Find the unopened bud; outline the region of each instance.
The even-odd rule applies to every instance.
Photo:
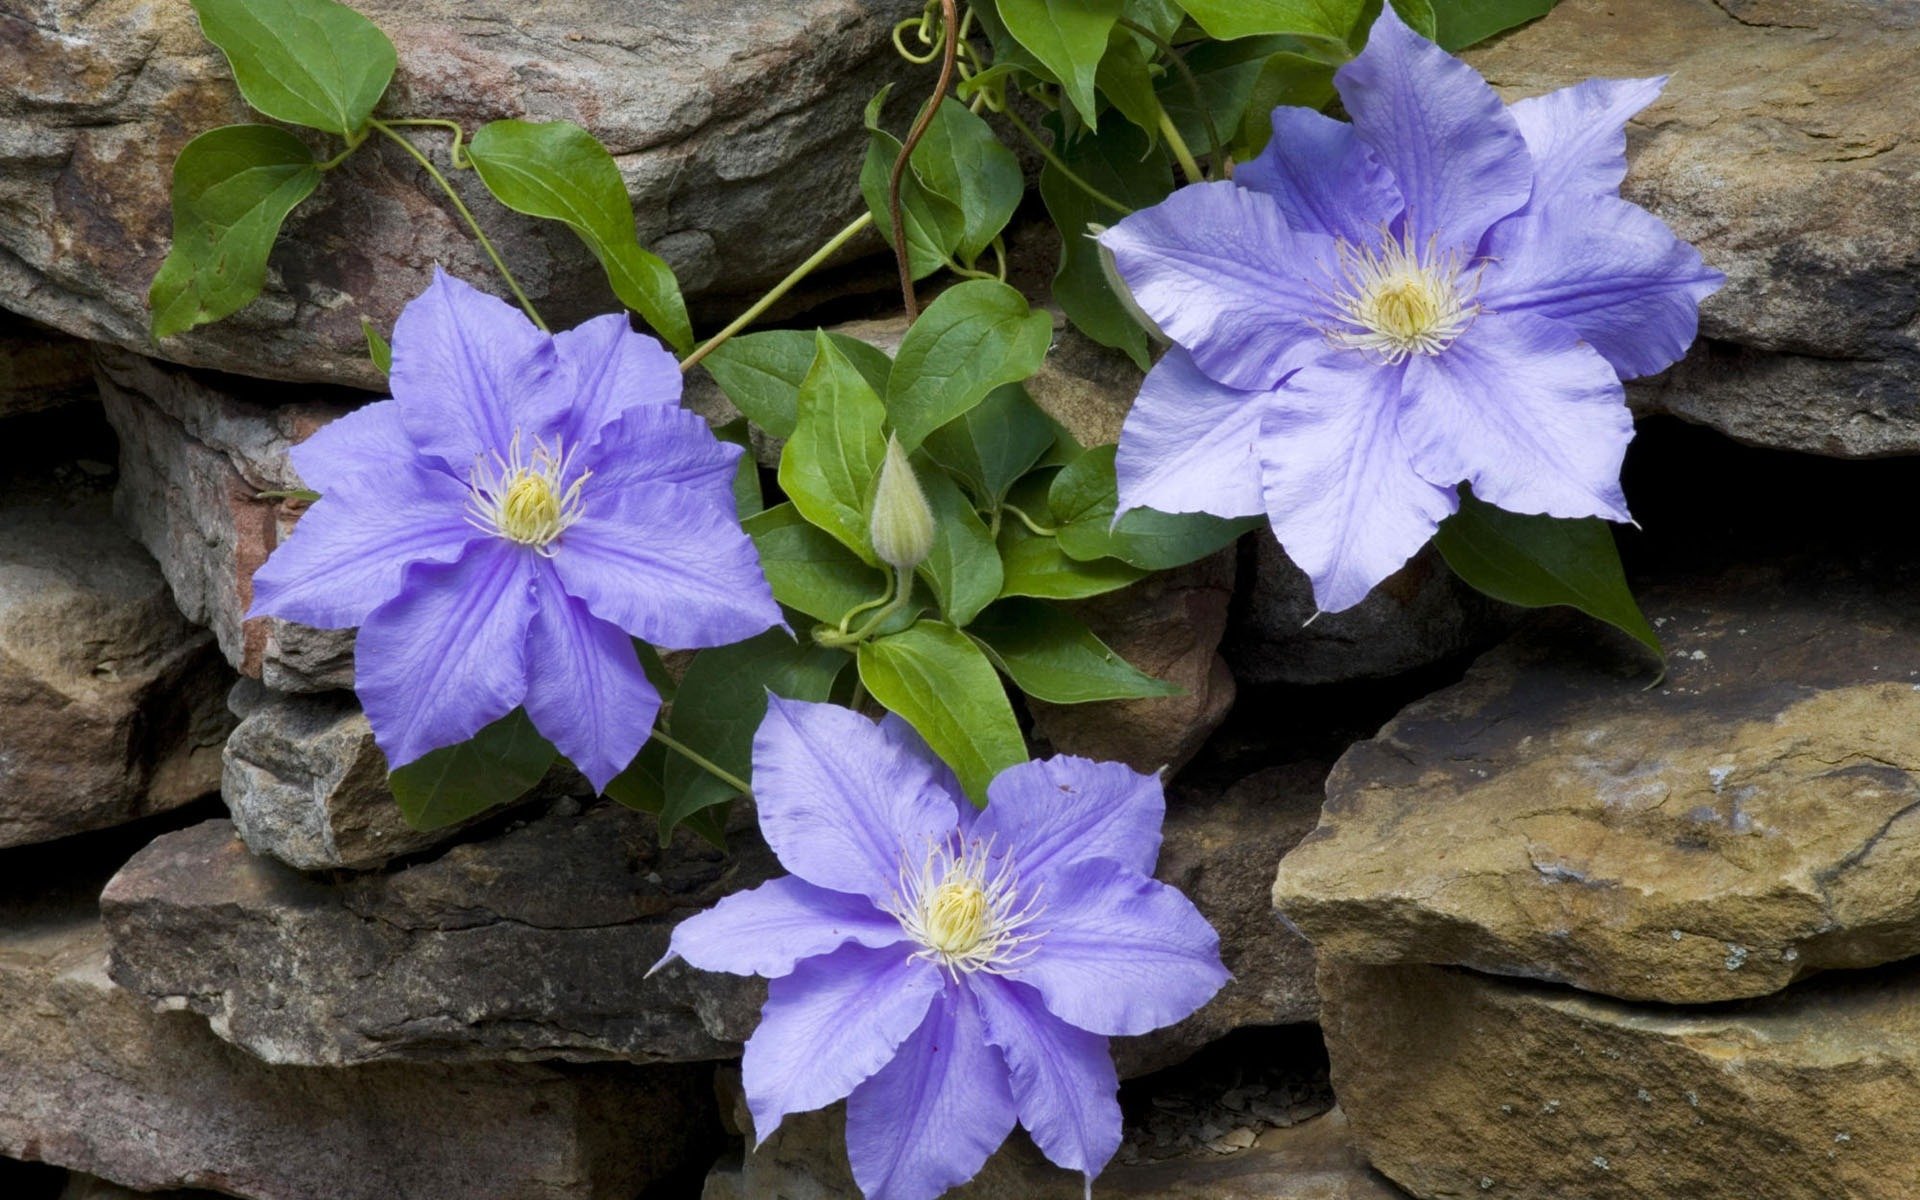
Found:
[[[877,556],[898,570],[910,571],[926,559],[931,550],[935,532],[934,516],[910,462],[895,436],[890,438],[876,488],[869,529],[871,543]]]

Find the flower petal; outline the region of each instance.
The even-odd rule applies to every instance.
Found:
[[[1526,202],[1531,191],[1533,164],[1514,118],[1479,73],[1411,30],[1388,4],[1383,6],[1363,52],[1336,72],[1335,84],[1360,138],[1366,141],[1391,173],[1405,201],[1407,228],[1416,244],[1436,237],[1441,251],[1475,247],[1488,227]]]
[[[953,799],[958,828],[963,834],[971,829],[980,811],[968,800],[954,770],[936,755],[917,731],[897,714],[888,711],[879,719],[878,728],[881,734],[904,753],[914,756],[924,763],[933,774],[936,784]]]
[[[944,992],[892,1062],[853,1092],[847,1104],[847,1147],[855,1180],[866,1200],[932,1200],[973,1177],[1012,1130],[1017,1115],[1004,1060],[986,1038],[979,1007],[968,988],[954,987]]]
[[[1109,1036],[1142,1034],[1180,1021],[1211,999],[1230,978],[1219,957],[1219,936],[1187,898],[1177,890],[1106,860],[1087,859],[1062,869],[1049,890],[1037,952],[1020,966],[1016,979],[1037,989],[1050,1012],[1080,1029]]]
[[[253,575],[250,616],[271,615],[323,628],[358,626],[375,609],[401,593],[405,569],[414,562],[451,563],[480,535],[466,520],[467,487],[440,470],[426,469],[417,460],[333,478],[327,494],[305,512],[287,538]]]
[[[1383,229],[1403,211],[1405,203],[1392,177],[1352,125],[1307,108],[1281,105],[1271,112],[1273,137],[1259,156],[1235,169],[1234,182],[1275,197],[1290,229],[1322,234],[1358,245],[1377,242]]]
[[[596,491],[622,489],[650,483],[666,483],[684,486],[722,505],[722,511],[734,511],[732,485],[744,447],[718,440],[701,416],[676,406],[634,407],[599,431],[598,440],[579,458],[579,465],[593,471],[588,485]]]
[[[1470,483],[1477,498],[1516,512],[1630,521],[1618,475],[1634,428],[1621,385],[1610,366],[1569,327],[1532,314],[1485,314],[1444,352],[1434,356],[1415,356],[1407,365],[1400,427],[1419,473],[1434,484]]]
[[[481,538],[453,564],[418,563],[408,571],[398,597],[373,611],[360,629],[355,646],[355,689],[390,768],[395,770],[434,749],[464,741],[520,704],[527,693],[527,635],[535,607],[531,551],[500,539]]]
[[[324,493],[330,490],[334,481],[368,470],[385,472],[426,466],[431,460],[424,460],[405,430],[399,403],[389,399],[367,404],[324,425],[289,450],[289,457],[302,482],[309,488]]]
[[[528,683],[524,706],[535,728],[584,774],[597,792],[630,764],[648,738],[662,700],[646,676],[630,637],[616,626],[592,615],[583,603],[565,593],[550,563],[542,559],[533,570],[538,593],[528,644]]]
[[[1019,763],[1001,772],[989,783],[989,803],[973,829],[976,838],[991,838],[1012,857],[1024,883],[1052,885],[1048,877],[1085,858],[1107,858],[1144,875],[1152,874],[1160,847],[1166,800],[1158,776],[1138,773],[1123,764],[1068,756]]]
[[[937,968],[902,949],[845,945],[831,954],[802,960],[792,972],[771,981],[760,1024],[745,1046],[742,1077],[758,1142],[770,1137],[787,1114],[819,1108],[844,1097],[886,1065],[918,1027],[945,982]]]
[[[680,485],[652,484],[620,491],[599,488],[587,501],[586,515],[560,536],[552,563],[568,592],[584,601],[594,614],[655,646],[678,649],[732,644],[780,623],[781,615],[760,567],[756,550],[731,512],[723,512],[711,498]]]
[[[1567,201],[1527,212],[1494,226],[1487,239],[1487,252],[1496,262],[1485,272],[1480,299],[1498,314],[1534,313],[1570,325],[1626,379],[1654,373],[1681,359],[1697,333],[1699,303],[1719,288],[1726,277],[1706,265],[1698,252],[1647,211],[1617,198],[1599,197],[1588,200]]]
[[[1316,606],[1323,612],[1338,612],[1359,603],[1375,585],[1401,567],[1432,536],[1440,521],[1459,507],[1455,489],[1436,485],[1416,472],[1398,427],[1402,370],[1373,363],[1357,352],[1341,351],[1300,372],[1275,398],[1263,421],[1262,440],[1267,508],[1273,528],[1288,556],[1312,578]]]
[[[554,335],[551,342],[558,365],[550,384],[561,392],[568,416],[559,431],[566,445],[590,445],[602,431],[638,408],[677,407],[684,386],[676,358],[654,338],[634,331],[626,313],[606,314]]]
[[[551,340],[512,306],[436,269],[432,284],[402,310],[394,329],[389,380],[408,434],[421,451],[435,455],[463,475],[477,457],[506,452],[517,429],[527,438],[551,437],[554,423],[565,411],[566,397],[548,385],[556,363]]]
[[[793,873],[820,887],[885,901],[895,891],[904,854],[917,863],[931,841],[954,830],[955,799],[923,757],[906,749],[862,715],[836,705],[789,700],[769,694],[767,712],[755,736],[752,756],[755,798],[762,833],[780,861]]]
[[[1070,1025],[1047,1011],[1038,993],[1021,982],[978,973],[970,978],[985,1021],[988,1040],[1004,1053],[1020,1121],[1045,1155],[1058,1166],[1096,1176],[1117,1150],[1122,1138],[1122,1115],[1117,1096],[1119,1083],[1107,1039]]]
[[[1158,204],[1130,215],[1099,237],[1112,252],[1119,272],[1140,308],[1214,380],[1243,389],[1267,389],[1324,347],[1322,328],[1329,319],[1324,291],[1337,276],[1333,241],[1319,234],[1290,232],[1274,198],[1227,182],[1210,182],[1183,187]]]
[[[864,897],[821,889],[792,875],[775,878],[754,889],[724,897],[718,904],[681,922],[673,931],[667,959],[678,957],[703,970],[777,978],[791,973],[800,961],[833,952],[848,942],[873,949],[893,945],[906,937],[898,921]]]
[[[1626,173],[1626,121],[1655,100],[1668,80],[1664,76],[1641,79],[1589,79],[1578,84],[1514,103],[1509,108],[1534,162],[1534,187],[1528,207],[1535,210],[1558,200],[1616,195]]]
[[[1120,514],[1142,506],[1170,513],[1204,512],[1227,518],[1263,512],[1258,450],[1260,415],[1270,393],[1263,391],[1244,391],[1219,384],[1200,371],[1186,351],[1175,346],[1149,371],[1125,420],[1116,454]]]

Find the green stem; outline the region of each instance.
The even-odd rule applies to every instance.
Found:
[[[1010,103],[1001,114],[1037,149],[1051,166],[1058,171],[1069,181],[1097,202],[1123,215],[1131,214],[1134,210],[1094,187],[1066,164],[1018,115]]]
[[[859,712],[866,699],[866,689],[863,680],[858,676],[857,665],[848,707],[854,711]]]
[[[1013,513],[1028,530],[1039,536],[1056,536],[1059,531],[1055,528],[1046,527],[1038,524],[1021,509],[1009,503],[1002,503],[1003,510]]]
[[[434,126],[448,129],[453,133],[449,153],[450,164],[453,168],[459,170],[469,169],[472,164],[465,154],[463,144],[465,135],[463,127],[457,122],[449,119],[433,118],[389,118],[386,123],[394,127],[415,126]]]
[[[895,591],[891,599],[863,625],[852,633],[839,633],[817,629],[813,635],[817,644],[837,648],[843,648],[856,645],[867,640],[880,625],[890,618],[910,601],[912,586],[912,576],[909,572],[895,567]]]
[[[1162,107],[1158,114],[1158,126],[1189,182],[1197,183],[1205,181],[1205,176],[1175,125]]]
[[[751,788],[748,783],[675,739],[657,727],[651,734],[653,739],[679,754],[717,779],[744,795],[751,796]]]
[[[773,287],[770,291],[727,326],[692,352],[680,365],[682,372],[688,371],[719,346],[749,325],[852,239],[873,223],[872,213],[868,210],[836,234],[818,250]]]
[[[539,315],[485,232],[447,179],[427,157],[386,122],[373,118],[369,124],[403,148],[429,175],[439,186],[475,236],[480,245],[507,284],[522,309],[538,328],[545,332],[551,331]]]
[[[853,618],[859,614],[884,605],[893,599],[893,588],[896,577],[889,574],[884,591],[880,596],[855,606],[842,616],[838,624],[838,633],[845,635]]]

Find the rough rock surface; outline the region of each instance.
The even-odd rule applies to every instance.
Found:
[[[920,10],[913,0],[699,0],[666,6],[571,0],[532,9],[498,0],[469,4],[358,0],[355,5],[395,41],[401,64],[383,113],[457,118],[471,129],[492,118],[569,119],[590,129],[614,152],[635,203],[641,240],[669,259],[690,292],[749,293],[778,278],[862,208],[856,181],[866,145],[860,110],[885,81],[920,77],[888,44],[890,24]],[[80,4],[65,0],[21,0],[0,14],[0,76],[10,83],[0,102],[0,304],[85,338],[143,349],[147,341],[146,289],[168,246],[170,163],[189,138],[213,126],[257,118],[240,102],[227,65],[184,4]],[[486,287],[498,282],[468,233],[404,152],[376,135],[291,218],[264,297],[224,325],[169,340],[161,351],[179,361],[257,376],[378,385],[359,327],[362,316],[387,329],[406,300],[423,289],[435,262]],[[518,217],[492,202],[468,172],[457,184],[555,328],[614,305],[597,265],[565,227]],[[427,133],[418,142],[445,165],[444,138]]]
[[[56,407],[92,395],[94,389],[91,365],[86,344],[0,311],[0,418]]]
[[[1709,581],[1651,591],[1642,600],[1670,649],[1671,674],[1665,686],[1647,691],[1645,661],[1604,649],[1589,626],[1558,625],[1559,636],[1523,636],[1483,657],[1462,682],[1409,706],[1374,739],[1354,746],[1332,772],[1322,823],[1281,863],[1273,899],[1325,956],[1374,962],[1436,962],[1563,982],[1626,999],[1695,1003],[1769,994],[1814,968],[1871,966],[1920,954],[1920,901],[1911,882],[1920,866],[1920,575],[1865,577],[1814,565],[1741,569]]]
[[[1862,4],[1839,0],[1568,0],[1543,19],[1466,55],[1512,99],[1595,77],[1671,75],[1664,96],[1631,125],[1627,197],[1652,209],[1730,277],[1725,289],[1702,306],[1703,341],[1675,371],[1632,390],[1637,406],[1703,422],[1744,441],[1837,456],[1920,452],[1920,288],[1920,212],[1911,180],[1920,169],[1920,77],[1906,67],[1920,51],[1920,6],[1909,0]]]
[[[1485,1196],[1496,1200],[1756,1200],[1908,1200],[1920,1186],[1920,974],[1913,966],[1824,975],[1762,1000],[1702,1010],[1634,1005],[1540,984],[1425,966],[1362,967],[1328,962],[1322,965],[1324,1020],[1335,1085],[1358,1142],[1375,1166],[1422,1200]]]
[[[105,939],[90,905],[20,910],[16,902],[0,929],[0,1097],[0,1153],[64,1165],[144,1190],[202,1185],[254,1200],[393,1200],[626,1200],[685,1155],[701,1106],[699,1073],[685,1068],[558,1067],[532,1064],[453,1065],[383,1064],[340,1070],[274,1068],[219,1040],[190,1012],[156,1012],[108,980]]]
[[[329,389],[300,389],[292,403],[280,402],[285,388],[177,369],[111,347],[99,347],[96,362],[103,403],[120,443],[120,480],[115,499],[116,513],[159,563],[177,602],[190,619],[211,629],[234,669],[286,691],[311,691],[352,686],[352,631],[324,631],[267,618],[243,620],[252,595],[252,574],[291,527],[303,506],[299,501],[260,496],[303,486],[287,459],[288,448],[353,407],[349,394]]]
[[[220,699],[229,677],[207,635],[182,618],[152,560],[112,522],[105,496],[78,493],[69,497],[0,495],[0,847],[44,841],[174,808],[212,792],[218,785],[219,746],[231,724]]]
[[[361,875],[326,884],[249,853],[227,821],[213,821],[157,839],[124,867],[101,897],[117,982],[156,1001],[182,1003],[208,1016],[216,1033],[272,1063],[332,1066],[383,1060],[573,1059],[690,1060],[731,1056],[756,1022],[763,985],[676,965],[644,978],[664,952],[675,920],[737,888],[754,886],[772,872],[770,855],[745,836],[727,858],[682,836],[670,852],[657,847],[653,819],[604,803],[584,810],[563,800],[540,819],[391,873]]]

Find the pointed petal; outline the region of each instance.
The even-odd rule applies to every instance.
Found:
[[[619,491],[598,488],[588,500],[587,513],[555,542],[554,566],[567,591],[585,602],[594,615],[657,647],[680,649],[732,644],[780,623],[782,618],[761,569],[755,548],[734,517],[705,495],[674,484],[651,484]]]
[[[637,408],[677,407],[682,391],[682,376],[676,359],[655,338],[635,332],[627,315],[623,312],[599,316],[551,338],[557,366],[550,384],[562,393],[562,404],[568,415],[559,432],[567,445],[589,445],[606,429]]]
[[[1300,373],[1277,396],[1262,425],[1266,500],[1273,529],[1291,559],[1311,577],[1318,609],[1333,613],[1357,605],[1376,584],[1397,570],[1431,538],[1440,521],[1459,507],[1454,488],[1435,485],[1416,472],[1398,426],[1402,369],[1375,365],[1356,352],[1338,352]]]
[[[456,563],[422,563],[408,570],[401,595],[371,613],[360,630],[355,646],[356,690],[391,770],[396,769],[432,750],[464,741],[520,704],[527,691],[526,639],[534,610],[531,551],[499,539],[484,538],[474,542]]]
[[[462,476],[477,457],[506,452],[517,429],[527,438],[552,436],[554,423],[564,410],[564,396],[548,385],[555,363],[551,341],[516,308],[436,269],[432,285],[404,307],[394,329],[390,383],[408,433],[420,450],[437,456]]]
[[[1616,195],[1626,173],[1625,122],[1656,99],[1667,80],[1665,76],[1641,79],[1590,79],[1569,87],[1514,103],[1509,109],[1527,145],[1534,164],[1534,188],[1528,207],[1534,210],[1557,200]]]
[[[363,406],[328,423],[289,450],[289,458],[304,484],[315,491],[328,492],[335,480],[369,470],[386,472],[426,465],[405,429],[398,401],[382,400]]]
[[[1201,372],[1187,352],[1175,346],[1150,370],[1125,420],[1116,454],[1120,514],[1142,506],[1170,513],[1204,512],[1223,517],[1252,516],[1263,511],[1258,450],[1260,417],[1270,393],[1263,391],[1243,391],[1219,384]]]
[[[678,484],[722,504],[722,511],[733,511],[732,485],[744,447],[717,439],[701,416],[676,406],[634,407],[598,432],[598,439],[577,461],[592,472],[589,484],[595,491],[614,491],[649,483]]]
[[[1235,169],[1234,182],[1275,197],[1290,229],[1317,233],[1359,244],[1372,244],[1406,206],[1391,175],[1352,125],[1307,108],[1284,106],[1275,108],[1271,116],[1273,138],[1259,156]]]
[[[1099,1173],[1117,1150],[1122,1138],[1122,1115],[1117,1096],[1119,1084],[1107,1038],[1074,1027],[1049,1013],[1036,990],[1016,981],[982,974],[971,977],[974,994],[980,1003],[989,1041],[1000,1048],[1005,1056],[1020,1120],[1042,1152],[1055,1164],[1091,1177]]]
[[[846,945],[828,955],[802,960],[792,972],[771,981],[760,1024],[745,1046],[742,1077],[758,1142],[772,1135],[786,1114],[815,1109],[843,1098],[892,1060],[900,1046],[919,1026],[944,982],[939,970],[902,949]]]
[[[1415,356],[1407,365],[1400,427],[1419,474],[1436,484],[1470,483],[1477,498],[1516,512],[1629,521],[1618,473],[1634,428],[1621,385],[1608,364],[1565,325],[1522,313],[1483,316],[1444,352],[1434,356]]]
[[[680,957],[698,969],[776,978],[790,974],[801,960],[828,954],[849,943],[871,948],[890,947],[906,937],[897,920],[876,908],[868,898],[822,889],[793,876],[781,876],[754,889],[725,897],[718,904],[681,922],[673,931],[667,958]]]
[[[1612,197],[1554,203],[1495,225],[1486,242],[1493,263],[1483,277],[1481,301],[1498,314],[1534,313],[1567,324],[1592,345],[1624,379],[1656,373],[1681,358],[1696,336],[1699,303],[1719,288],[1726,277],[1706,265],[1698,252],[1647,211]]]
[[[1138,306],[1214,380],[1239,388],[1267,389],[1324,347],[1321,329],[1328,320],[1324,291],[1338,275],[1332,240],[1317,234],[1290,232],[1274,198],[1227,181],[1185,186],[1159,204],[1132,214],[1100,236]]]
[[[1144,875],[1152,873],[1160,847],[1165,808],[1163,789],[1158,776],[1138,773],[1123,764],[1065,756],[1020,763],[1003,771],[989,784],[989,803],[976,824],[974,837],[991,838],[1013,858],[1025,885],[1041,884],[1067,866],[1088,858],[1107,858]]]
[[[1335,85],[1359,133],[1390,171],[1406,204],[1407,226],[1418,244],[1436,236],[1440,250],[1475,247],[1488,227],[1526,202],[1531,191],[1533,164],[1513,116],[1479,73],[1408,28],[1390,4],[1383,6],[1363,52],[1336,72]]]
[[[949,988],[932,1006],[920,1028],[903,1044],[894,1060],[851,1094],[847,1108],[847,1147],[855,1180],[867,1200],[932,1200],[973,1177],[1013,1129],[1016,1113],[1004,1059],[987,1041],[979,1007],[967,988]]]
[[[755,795],[761,829],[770,847],[789,871],[818,886],[883,902],[895,891],[904,856],[917,865],[932,839],[946,837],[954,828],[955,798],[941,784],[938,773],[920,755],[903,748],[862,715],[836,705],[789,700],[769,694],[767,713],[755,736],[752,756]]]
[[[465,520],[468,489],[450,476],[414,461],[381,470],[336,476],[326,495],[305,512],[287,538],[253,575],[250,616],[271,615],[323,628],[358,626],[375,609],[401,593],[405,569],[415,562],[452,563],[481,535]]]
[[[584,774],[597,792],[630,764],[648,738],[662,700],[646,676],[630,637],[616,626],[593,616],[583,603],[565,593],[548,561],[540,560],[533,571],[539,594],[528,641],[528,687],[524,705],[535,728]]]

